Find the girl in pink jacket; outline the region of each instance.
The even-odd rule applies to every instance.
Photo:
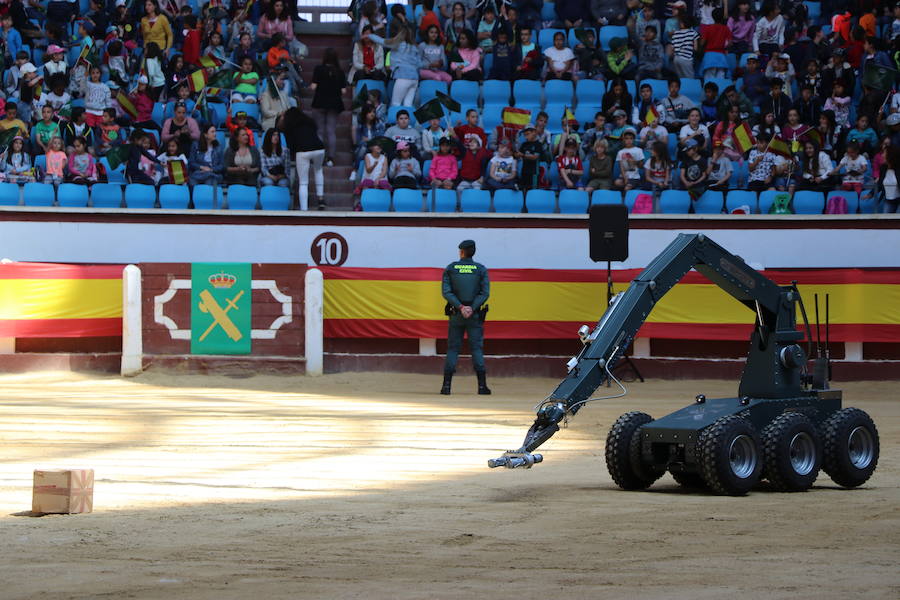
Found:
[[[438,187],[452,190],[458,175],[457,157],[450,153],[450,140],[444,136],[439,143],[439,152],[432,159],[428,175],[431,180],[432,187]]]
[[[87,150],[87,143],[84,137],[78,136],[73,141],[74,150],[69,157],[68,162],[68,175],[67,180],[72,183],[88,185],[97,182],[97,168],[96,163],[93,157]]]

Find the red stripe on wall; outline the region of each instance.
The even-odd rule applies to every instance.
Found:
[[[30,320],[0,320],[0,337],[48,337],[53,338],[76,337],[95,337],[122,336],[122,318],[98,318],[96,319],[52,319]]]
[[[9,263],[0,265],[0,279],[121,279],[124,265],[79,265],[44,263]]]
[[[802,285],[870,284],[891,284],[900,285],[900,269],[797,269],[793,270],[766,270],[761,273],[781,285],[787,285],[795,280]],[[594,270],[538,269],[489,269],[490,279],[495,282],[507,282],[534,281],[541,282],[606,283],[605,267]],[[321,267],[325,279],[397,281],[439,281],[444,269],[432,268],[377,268]],[[615,283],[629,283],[639,275],[642,269],[621,269],[611,271]],[[709,280],[698,272],[692,270],[680,282],[690,284],[710,284]]]
[[[447,321],[404,320],[326,319],[324,323],[324,337],[335,338],[447,338]],[[741,324],[669,323],[645,323],[637,334],[641,337],[671,339],[748,340],[752,329],[752,323]],[[486,338],[509,339],[577,339],[577,328],[586,323],[547,321],[538,322],[488,321],[484,324]],[[832,324],[829,339],[839,342],[900,342],[900,325],[858,324]]]

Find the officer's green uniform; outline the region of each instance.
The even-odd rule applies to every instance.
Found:
[[[489,279],[487,267],[469,258],[463,258],[448,265],[444,270],[442,282],[442,294],[446,301],[449,314],[448,335],[448,347],[444,370],[444,386],[441,393],[450,393],[450,381],[455,370],[464,335],[468,336],[474,368],[478,377],[479,393],[490,394],[485,382],[485,366],[483,352],[483,323],[486,310],[485,304],[489,296]],[[460,311],[461,306],[470,306],[474,312],[470,318],[464,318]],[[459,245],[460,249],[475,248],[475,242],[466,240]]]

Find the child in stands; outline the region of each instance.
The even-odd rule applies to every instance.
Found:
[[[453,189],[458,173],[457,158],[450,152],[451,146],[449,138],[444,137],[439,140],[439,150],[437,154],[433,156],[428,175],[433,188]]]
[[[622,139],[623,147],[617,152],[616,161],[619,165],[620,176],[615,181],[616,188],[626,191],[639,187],[640,183],[640,172],[639,168],[643,161],[644,157],[643,151],[634,145],[635,139],[635,134],[632,129],[628,129],[623,132]]]
[[[369,144],[369,152],[364,156],[363,174],[362,179],[358,187],[354,190],[354,194],[360,195],[364,189],[373,188],[390,190],[391,186],[388,180],[388,164],[387,157],[383,152],[380,144],[376,141]]]
[[[421,176],[421,169],[418,160],[411,157],[411,149],[409,144],[404,141],[400,141],[396,147],[397,157],[390,163],[389,170],[389,181],[394,188],[418,189]]]
[[[466,151],[462,154],[461,166],[459,173],[460,180],[456,188],[460,193],[466,189],[481,189],[484,180],[483,175],[485,163],[491,158],[491,154],[481,146],[481,139],[477,136],[470,137],[466,146]]]
[[[526,190],[533,189],[537,187],[539,173],[539,162],[544,154],[544,146],[537,138],[536,128],[529,123],[524,129],[525,141],[519,145],[518,156],[522,161],[522,169],[520,177],[520,186],[522,190]]]
[[[46,153],[48,149],[50,141],[55,137],[61,137],[61,131],[58,123],[53,120],[53,108],[46,104],[41,108],[42,120],[37,123],[34,128],[34,140],[39,150],[39,153]]]
[[[497,151],[494,156],[488,163],[488,175],[485,181],[485,188],[492,191],[500,189],[516,189],[517,174],[516,173],[516,162],[511,153],[511,144],[508,139],[504,139],[499,142]]]
[[[14,137],[6,154],[2,171],[7,181],[13,183],[26,183],[36,181],[35,174],[30,155],[24,149],[24,138],[21,136]],[[53,139],[59,140],[61,138],[57,137]]]
[[[841,169],[845,170],[842,178],[841,189],[850,191],[854,191],[859,195],[862,191],[865,177],[869,169],[869,162],[861,152],[861,146],[856,142],[852,141],[847,144],[846,154],[828,175],[831,177],[836,176]]]
[[[68,158],[63,150],[63,143],[61,138],[57,137],[50,140],[50,145],[46,154],[46,167],[44,179],[44,184],[48,183],[57,185],[63,182],[65,178],[65,171],[68,160]]]
[[[570,137],[566,141],[563,149],[563,153],[557,157],[556,162],[561,181],[562,189],[580,189],[579,185],[580,180],[584,173],[583,165],[578,154],[578,143],[575,139]]]
[[[767,133],[762,133],[756,137],[757,143],[756,147],[751,150],[748,156],[748,166],[749,170],[748,189],[757,192],[766,190],[771,188],[774,179],[775,159],[774,155],[768,151],[768,145],[771,140],[771,136]]]
[[[658,141],[652,144],[651,149],[651,155],[644,164],[645,176],[645,189],[653,192],[654,196],[658,196],[660,192],[670,188],[671,164],[666,143]]]
[[[612,175],[613,165],[611,157],[607,154],[608,144],[605,139],[600,139],[595,142],[593,149],[594,152],[589,161],[589,180],[585,190],[589,194],[598,189],[609,190],[612,186]]]
[[[68,172],[66,178],[68,182],[77,184],[88,185],[95,183],[98,178],[98,172],[96,163],[93,156],[87,151],[87,141],[81,136],[75,138],[73,145],[74,149],[70,155],[68,160],[67,167]]]
[[[699,152],[700,146],[696,139],[688,139],[684,144],[685,156],[682,161],[682,167],[680,175],[682,187],[690,194],[692,200],[696,200],[705,192],[707,185],[708,169],[707,160]]]
[[[733,169],[731,162],[724,152],[725,149],[722,140],[714,140],[713,145],[713,153],[708,168],[707,178],[710,183],[708,189],[716,191],[727,192]]]

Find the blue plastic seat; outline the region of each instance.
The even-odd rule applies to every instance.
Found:
[[[494,208],[495,212],[502,213],[521,213],[524,205],[524,198],[522,192],[512,190],[502,189],[494,192],[493,198]]]
[[[387,123],[396,123],[397,113],[401,110],[405,110],[409,113],[410,123],[413,127],[418,123],[414,115],[415,108],[411,106],[392,106],[388,109],[387,116]]]
[[[785,192],[774,190],[767,190],[760,192],[758,199],[758,206],[760,214],[768,214],[777,196],[782,194],[787,195],[787,192]]]
[[[232,116],[237,115],[237,113],[242,111],[247,113],[248,118],[252,118],[258,122],[260,119],[260,112],[259,105],[255,103],[232,103],[231,107],[232,111]]]
[[[614,26],[608,25],[600,28],[599,30],[598,41],[604,51],[610,51],[610,40],[615,37],[619,37],[628,40],[628,31],[626,26]]]
[[[20,204],[20,190],[18,185],[13,183],[3,182],[0,185],[0,205],[5,206],[15,206]]]
[[[542,87],[539,81],[524,79],[514,81],[513,88],[513,93],[515,106],[520,107],[527,105],[543,106],[542,93]]]
[[[478,105],[480,90],[478,82],[465,80],[456,80],[451,83],[450,90],[451,97],[462,105],[468,104],[476,106]]]
[[[567,105],[559,104],[547,104],[544,110],[548,114],[547,130],[554,134],[562,132],[562,124],[561,122]]]
[[[223,207],[223,193],[221,187],[217,187],[207,184],[198,184],[193,187],[192,194],[192,201],[194,209],[205,210],[219,209]]]
[[[38,171],[40,173],[46,173],[46,154],[40,154],[34,158],[34,163],[33,161],[34,166]]]
[[[622,196],[621,192],[613,190],[594,190],[591,195],[591,205],[604,204],[622,204]]]
[[[545,98],[547,104],[557,104],[561,103],[565,105],[572,106],[573,102],[574,87],[571,81],[552,79],[546,82],[544,89]]]
[[[575,27],[568,29],[568,40],[567,40],[569,47],[574,48],[579,44],[583,42],[577,38],[576,32],[581,29],[589,30],[593,32],[594,36],[595,44],[597,39],[597,34],[596,29],[591,28],[587,27],[580,27],[576,28]]]
[[[420,80],[418,91],[421,105],[436,97],[436,92],[439,91],[445,94],[450,94],[446,82],[433,80]]]
[[[190,202],[190,195],[188,187],[183,185],[165,184],[159,188],[159,203],[161,208],[173,210],[182,209],[187,209]]]
[[[491,199],[490,191],[485,190],[467,189],[462,192],[460,200],[460,207],[462,212],[471,212],[486,213],[490,211]]]
[[[105,172],[108,183],[125,183],[125,167],[124,163],[119,165],[117,169],[112,169],[107,158],[105,157],[101,157],[100,162]]]
[[[390,210],[391,202],[391,194],[389,191],[380,189],[364,189],[361,195],[360,202],[363,211],[372,212],[386,212]]]
[[[291,205],[291,197],[289,188],[274,185],[264,186],[260,189],[259,199],[260,205],[262,210],[274,211],[289,210]]]
[[[857,212],[860,205],[860,196],[854,191],[834,190],[829,192],[828,193],[826,199],[826,208],[829,201],[834,197],[841,197],[845,198],[848,212],[849,214],[853,214]]]
[[[879,203],[878,198],[869,191],[863,193],[860,197],[857,212],[864,214],[873,214],[878,212]]]
[[[804,4],[807,9],[807,14],[809,22],[814,25],[818,23],[821,17],[821,2],[804,1]]]
[[[638,196],[642,194],[650,194],[650,192],[646,190],[638,189],[631,189],[624,194],[624,203],[629,213],[633,213],[636,202]]]
[[[574,111],[575,118],[581,125],[581,130],[584,131],[589,125],[593,123],[596,113],[601,111],[601,105],[592,105],[581,102]]]
[[[602,98],[606,91],[606,85],[604,81],[587,79],[578,81],[576,87],[576,99],[579,106],[583,103],[594,106],[602,106]]]
[[[724,198],[722,192],[707,190],[694,204],[694,211],[698,214],[720,214],[722,211]]]
[[[87,186],[70,183],[62,183],[57,190],[57,204],[61,207],[87,207],[89,196]]]
[[[229,210],[256,210],[258,201],[257,188],[252,186],[236,184],[228,185],[227,196],[227,202]]]
[[[679,190],[664,190],[661,194],[659,200],[659,209],[662,214],[688,214],[691,203],[690,195],[687,191]]]
[[[483,82],[482,93],[484,105],[500,105],[505,106],[509,105],[511,90],[509,81],[487,79]]]
[[[563,190],[559,192],[558,200],[559,212],[565,214],[583,214],[587,213],[589,200],[587,192],[580,190]]]
[[[153,185],[139,184],[128,184],[125,188],[125,205],[127,208],[150,209],[155,208],[156,198],[156,191]]]
[[[730,72],[730,67],[725,54],[720,52],[705,52],[702,59],[699,70],[701,76],[704,76],[708,69],[722,69]]]
[[[121,208],[123,199],[123,185],[115,183],[96,183],[91,188],[91,205],[96,208]]]
[[[494,104],[488,105],[486,104],[481,113],[481,120],[483,129],[489,134],[494,132],[494,128],[502,124],[502,115],[505,105]]]
[[[23,195],[25,206],[53,206],[55,199],[55,193],[53,185],[34,182],[25,183]]]
[[[668,83],[666,80],[658,79],[645,79],[640,82],[641,86],[645,84],[650,85],[652,92],[652,97],[659,101],[666,97],[668,94]]]
[[[364,86],[370,91],[376,89],[380,91],[382,102],[386,102],[386,83],[380,80],[362,79],[355,84],[354,95],[357,95]]]
[[[457,195],[455,190],[436,189],[426,193],[426,206],[433,209],[434,212],[457,212]]]
[[[491,72],[493,65],[493,61],[494,57],[493,53],[490,53],[483,55],[482,70],[487,77]]]
[[[556,212],[556,196],[554,192],[549,190],[533,189],[528,191],[525,201],[526,208],[528,213],[544,214]]]
[[[555,10],[555,2],[543,2],[541,9],[541,21],[555,21],[557,17]]]
[[[165,104],[160,102],[156,102],[152,108],[151,119],[161,127],[165,119]]]
[[[721,95],[730,86],[734,85],[734,81],[730,79],[726,78],[714,77],[704,78],[704,85],[710,82],[714,83],[718,86],[719,94]]]
[[[205,104],[209,108],[209,113],[212,123],[217,127],[224,127],[227,116],[227,108],[225,104],[220,102],[209,102]]]
[[[750,206],[750,214],[757,212],[757,196],[755,192],[744,190],[730,190],[726,197],[726,207],[729,213],[742,206]]]
[[[686,78],[681,80],[681,93],[699,105],[703,100],[704,96],[703,83],[700,79]],[[720,90],[721,92],[725,90]]]
[[[795,214],[823,214],[825,206],[825,197],[823,193],[814,191],[797,191],[793,197],[793,206]]]
[[[423,197],[420,190],[406,189],[401,188],[393,191],[393,206],[395,211],[400,212],[421,212],[423,209]]]

